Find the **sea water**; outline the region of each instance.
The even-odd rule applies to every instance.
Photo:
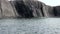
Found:
[[[38,18],[34,18],[30,19],[0,19],[0,34],[60,34],[60,18],[42,18],[44,19]]]

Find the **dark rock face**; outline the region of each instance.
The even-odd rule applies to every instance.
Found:
[[[55,7],[54,6],[53,12],[54,16],[57,16],[57,11]]]
[[[16,1],[18,0],[14,1],[11,1],[9,2],[5,0],[1,0],[0,7],[0,17],[21,17],[26,18],[39,17],[60,17],[60,11],[59,13],[60,9],[60,6],[52,7],[44,4],[44,3],[37,1],[33,1],[29,0],[31,1],[26,0]]]
[[[37,1],[13,1],[16,3],[14,4],[18,14],[22,16],[23,17],[28,17],[26,18],[33,17],[43,17],[44,15],[42,5],[43,4]]]
[[[60,17],[60,6],[56,6],[52,8],[54,8],[54,14],[56,17]]]
[[[15,17],[32,18],[32,17],[51,17],[50,15],[51,15],[52,12],[52,7],[48,6],[41,2],[38,1],[28,1],[28,0],[25,0],[25,1],[24,0],[18,1],[18,0],[15,1],[10,1],[10,3],[6,1],[3,1],[3,4],[2,4],[3,6],[2,6],[2,9],[3,11],[2,11],[2,14],[4,17],[11,17],[11,16],[15,16]],[[7,4],[9,5],[7,6]],[[6,6],[5,8],[4,6]],[[10,6],[9,8],[8,6]],[[6,7],[8,7],[8,9]],[[7,13],[7,12],[9,12]],[[5,2],[5,3],[4,2]],[[6,4],[6,5],[5,4]],[[13,6],[12,6],[13,5]],[[6,10],[5,9],[6,9]],[[50,13],[51,12],[51,13]],[[53,16],[53,15],[52,15]]]
[[[15,7],[17,11],[17,13],[23,17],[27,18],[32,17],[33,17],[32,11],[33,13],[32,9],[31,11],[29,7],[25,5],[23,1],[14,1],[16,2]]]

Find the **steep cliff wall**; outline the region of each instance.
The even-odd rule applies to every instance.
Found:
[[[27,0],[23,1],[24,5],[28,7],[29,8],[31,9],[27,10],[29,9],[24,9],[29,11],[27,12],[31,12],[28,10],[31,10],[33,17],[53,17],[55,15],[52,14],[53,10],[53,7],[49,6],[48,6],[45,4],[41,2],[37,1],[30,1]],[[22,1],[16,1],[14,2],[18,2],[18,3]]]
[[[15,12],[13,9],[13,8],[10,3],[6,0],[1,0],[1,10],[2,10],[0,14],[3,14],[0,16],[5,17],[16,17]]]
[[[60,6],[56,6],[52,8],[55,8],[53,10],[55,11],[53,11],[55,16],[58,17],[60,17]]]
[[[0,6],[0,15],[1,19],[3,17],[22,17],[26,18],[35,17],[55,17],[54,12],[54,7],[49,6],[41,2],[37,1],[30,1],[26,0],[16,1],[18,0],[14,1],[10,1],[10,2],[6,0],[0,0],[1,1]]]
[[[43,7],[44,16],[47,17],[54,17],[53,8],[53,7],[43,4],[41,5],[43,6],[42,9]]]
[[[27,5],[32,11],[34,17],[43,17],[42,10],[42,3],[37,1],[24,1],[25,5]]]

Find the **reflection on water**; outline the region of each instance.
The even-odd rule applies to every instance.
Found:
[[[60,18],[43,18],[45,19],[35,18],[37,19],[33,18],[35,19],[1,19],[0,22],[0,33],[3,34],[60,34]]]

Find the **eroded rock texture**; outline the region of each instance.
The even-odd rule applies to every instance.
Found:
[[[6,0],[0,0],[1,1],[0,4],[0,17],[21,17],[26,18],[39,17],[54,17],[58,16],[59,18],[60,14],[59,10],[60,8],[58,7],[52,7],[45,4],[39,1],[33,0],[35,1],[29,0],[22,0],[18,1],[20,0],[10,1],[10,2]]]
[[[10,3],[6,0],[1,0],[1,4],[2,10],[2,17],[15,17],[15,14],[13,9]]]
[[[54,16],[53,11],[53,7],[45,5],[44,3],[38,1],[34,1],[30,0],[29,2],[29,0],[25,0],[21,1],[22,0],[18,1],[17,0],[15,1],[10,1],[13,2],[14,5],[16,9],[18,14],[23,17],[53,17]]]
[[[23,17],[30,18],[28,17],[33,17],[32,10],[31,11],[29,7],[25,5],[23,1],[16,1],[15,7],[17,11],[17,13]]]

